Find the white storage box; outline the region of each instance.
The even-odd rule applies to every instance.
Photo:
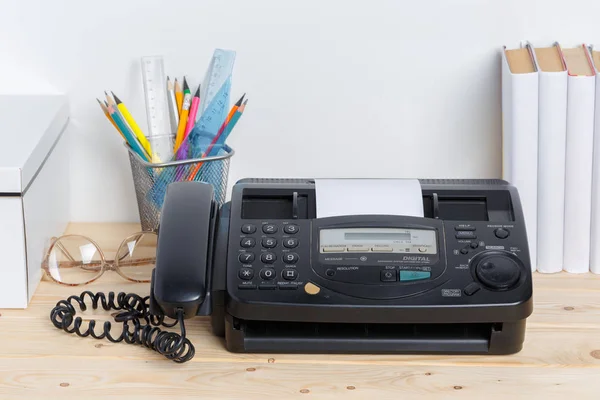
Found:
[[[69,178],[68,141],[65,133],[69,119],[69,109],[66,95],[0,95],[0,308],[26,308],[42,276],[41,265],[42,259],[52,237],[62,234],[69,220]]]

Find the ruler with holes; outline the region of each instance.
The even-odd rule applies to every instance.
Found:
[[[166,162],[172,159],[175,133],[172,130],[170,122],[164,63],[162,56],[146,56],[141,58],[141,64],[148,125],[148,139],[150,143],[152,151],[152,162],[156,163],[161,162]]]

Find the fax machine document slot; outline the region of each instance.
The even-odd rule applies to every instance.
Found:
[[[211,315],[213,333],[224,337],[227,349],[234,352],[507,354],[520,351],[524,340],[526,320],[532,312],[532,275],[522,209],[517,190],[503,180],[419,180],[423,216],[357,214],[317,218],[319,192],[313,179],[243,179],[234,184],[230,202],[215,208],[210,185],[197,182],[173,183],[168,187],[159,233],[156,268],[153,275],[150,304],[152,313],[189,318],[198,315]],[[339,201],[352,201],[345,196]]]

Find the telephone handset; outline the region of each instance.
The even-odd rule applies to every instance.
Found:
[[[212,259],[215,218],[217,212],[213,198],[213,187],[209,184],[198,182],[176,182],[169,185],[163,206],[157,246],[156,265],[152,276],[150,309],[153,314],[164,315],[176,319],[181,312],[184,319],[200,315],[211,315],[210,286],[212,271]]]
[[[212,311],[212,299],[211,294],[214,223],[218,210],[213,201],[213,189],[211,185],[198,182],[178,182],[169,185],[163,208],[156,257],[156,265],[152,275],[150,296],[144,297],[134,293],[108,293],[84,291],[80,296],[71,296],[66,300],[59,301],[51,312],[50,318],[55,327],[82,337],[106,338],[113,342],[125,341],[145,346],[178,363],[186,362],[194,357],[195,349],[187,337],[183,320],[198,315],[210,315]],[[82,311],[87,309],[85,302],[88,297],[93,309],[100,307],[107,311],[117,311],[115,322],[121,323],[122,333],[111,332],[111,324],[106,320],[100,333],[95,329],[96,321],[90,320],[86,329],[82,328],[83,318],[77,315],[76,305]],[[179,323],[181,334],[161,329],[173,327]],[[165,322],[165,317],[174,318],[175,322]]]

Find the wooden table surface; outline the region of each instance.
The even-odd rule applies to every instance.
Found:
[[[187,335],[196,348],[196,356],[186,364],[177,364],[142,346],[78,337],[54,328],[49,319],[49,313],[57,301],[85,290],[80,287],[66,287],[42,280],[27,310],[0,310],[0,399],[68,398],[179,399],[262,399],[267,398],[336,399],[404,399],[408,398],[479,399],[518,397],[548,399],[600,399],[600,276],[567,274],[545,275],[536,273],[534,279],[534,314],[529,318],[524,349],[518,354],[507,356],[355,355],[236,354],[225,351],[222,340],[211,334],[208,318],[196,318],[186,321]],[[139,229],[138,224],[70,224],[68,233],[84,233],[96,240],[109,253],[114,252],[122,239]],[[122,291],[148,295],[149,285],[125,282],[115,272],[108,272],[99,280],[84,288],[93,291]],[[85,318],[111,319],[102,311],[86,311]]]

